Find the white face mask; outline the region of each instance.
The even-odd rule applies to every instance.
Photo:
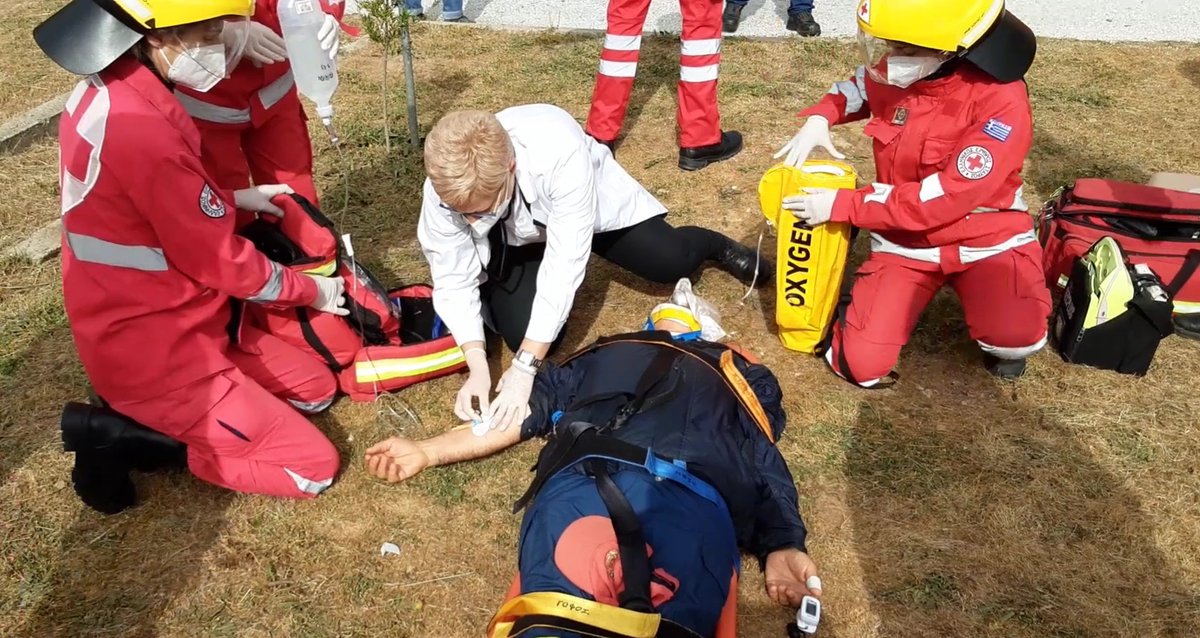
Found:
[[[887,61],[887,83],[900,88],[906,88],[936,72],[946,62],[942,58],[929,56],[888,56]]]
[[[208,91],[226,75],[226,59],[225,48],[223,44],[192,46],[184,48],[170,64],[166,79],[176,84],[202,92]],[[160,54],[166,59],[163,49],[159,49]]]

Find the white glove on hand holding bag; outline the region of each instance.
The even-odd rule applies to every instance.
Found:
[[[260,23],[251,21],[228,23],[224,26],[223,38],[238,36],[229,34],[230,30],[245,29],[245,43],[242,56],[250,60],[258,67],[287,60],[286,46],[283,39],[268,27]]]
[[[835,148],[831,137],[829,120],[820,116],[810,116],[797,134],[778,151],[773,157],[777,159],[786,155],[785,164],[794,167],[802,166],[812,151],[818,147],[824,148],[836,159],[842,160],[846,157]]]
[[[285,194],[293,194],[294,190],[290,186],[283,184],[269,184],[256,186],[239,190],[234,193],[236,207],[244,210],[269,214],[280,218],[284,217],[284,211],[272,203],[271,199],[277,196]]]
[[[784,209],[792,211],[795,217],[808,227],[812,228],[830,221],[837,194],[837,189],[811,188],[803,190],[805,194],[791,196],[784,198],[782,205]]]
[[[306,275],[316,282],[318,292],[316,298],[310,307],[320,311],[346,317],[350,311],[345,307],[346,302],[344,294],[344,280],[340,278],[333,278],[315,275]]]

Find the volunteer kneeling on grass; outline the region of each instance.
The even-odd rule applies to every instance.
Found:
[[[827,359],[836,373],[862,386],[873,386],[888,377],[922,310],[944,284],[952,286],[962,302],[969,332],[983,350],[989,371],[1001,377],[1017,377],[1025,371],[1025,358],[1045,346],[1050,303],[1041,268],[1041,251],[1022,194],[1021,169],[1031,146],[1033,121],[1024,77],[1034,58],[1036,42],[1031,30],[1004,9],[1003,0],[861,0],[858,13],[859,39],[866,64],[849,80],[837,83],[819,103],[800,114],[809,117],[800,132],[780,152],[791,165],[800,165],[816,146],[834,153],[829,126],[870,118],[864,132],[873,138],[878,183],[857,191],[814,191],[785,200],[785,206],[811,226],[839,220],[872,231],[872,255],[859,270],[846,317],[837,323]]]
[[[63,247],[63,290],[65,307],[82,364],[97,394],[112,408],[67,404],[61,424],[65,448],[76,453],[72,478],[76,492],[90,506],[110,514],[136,501],[129,471],[188,467],[200,478],[234,490],[292,497],[313,497],[331,483],[339,464],[336,448],[295,409],[316,412],[329,405],[337,389],[331,371],[306,354],[240,322],[240,312],[231,313],[231,298],[287,306],[306,306],[342,315],[342,280],[296,274],[261,255],[250,242],[235,235],[235,205],[242,210],[281,214],[269,199],[291,189],[273,184],[231,192],[220,189],[201,164],[201,136],[170,88],[176,84],[202,91],[220,79],[240,54],[222,38],[226,25],[245,21],[252,10],[252,0],[154,0],[74,0],[33,30],[36,43],[51,59],[70,72],[86,75],[68,99],[59,129]]]
[[[464,420],[488,419],[495,425],[516,425],[525,418],[534,373],[558,340],[593,252],[650,281],[669,283],[691,275],[707,261],[716,261],[741,280],[771,281],[772,265],[757,258],[754,251],[717,232],[694,226],[674,228],[665,221],[666,209],[615,161],[609,149],[588,136],[568,113],[555,106],[541,104],[512,107],[494,115],[483,111],[450,112],[430,130],[425,146],[426,179],[417,235],[431,270],[435,309],[466,354],[471,374],[457,397],[455,413]],[[492,380],[484,349],[484,318],[515,353],[514,362],[497,384],[499,395],[489,403]]]
[[[488,636],[703,636],[733,637],[740,549],[760,558],[769,596],[781,604],[797,606],[804,595],[821,595],[815,564],[805,552],[806,530],[797,509],[797,491],[775,442],[786,426],[780,389],[773,373],[723,345],[700,338],[708,330],[684,305],[664,304],[653,313],[655,331],[605,337],[560,365],[547,364],[536,377],[529,416],[520,427],[486,430],[481,437],[461,428],[421,442],[392,437],[367,450],[366,463],[370,474],[393,483],[411,478],[426,468],[484,457],[536,436],[546,437],[533,482],[516,507],[526,507],[518,549],[519,574],[507,600],[490,624]]]

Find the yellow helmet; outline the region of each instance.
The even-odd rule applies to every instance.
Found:
[[[1036,51],[1036,38],[1028,27],[1005,9],[1005,0],[859,0],[857,15],[860,38],[866,41],[901,43],[947,53],[946,58],[955,57],[965,58],[999,81],[1006,82],[1022,79],[1032,64]]]
[[[149,31],[198,23],[214,19],[234,17],[248,19],[254,9],[254,0],[73,0],[34,28],[33,37],[39,48],[58,65],[73,73],[85,75],[102,70],[140,41]]]

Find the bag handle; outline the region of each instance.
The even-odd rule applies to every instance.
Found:
[[[1182,266],[1170,283],[1165,286],[1165,289],[1173,299],[1177,294],[1190,279],[1200,265],[1200,250],[1193,249],[1189,251],[1184,261]]]

